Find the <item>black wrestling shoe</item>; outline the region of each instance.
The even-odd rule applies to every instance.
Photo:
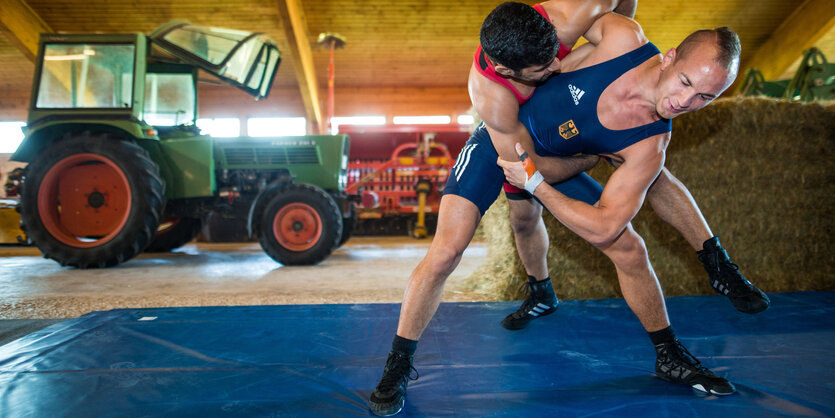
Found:
[[[685,384],[703,392],[718,395],[729,395],[735,392],[735,388],[733,384],[701,365],[699,361],[687,351],[677,338],[672,342],[655,345],[657,357],[656,366],[656,376],[666,381]]]
[[[377,416],[390,416],[399,413],[404,406],[406,390],[409,380],[417,380],[419,376],[416,370],[412,365],[412,357],[396,351],[390,351],[381,380],[370,397],[369,406],[370,410]],[[414,372],[414,377],[411,376],[413,370]]]
[[[532,320],[549,314],[554,312],[558,306],[559,302],[552,287],[550,278],[540,281],[535,281],[529,280],[527,286],[529,290],[528,295],[519,309],[502,320],[501,325],[508,330],[517,330],[522,329],[528,325]]]
[[[762,312],[768,308],[770,300],[766,294],[750,283],[739,271],[739,267],[730,261],[726,251],[721,246],[718,237],[714,237],[704,243],[704,249],[697,252],[698,256],[709,276],[711,286],[716,292],[726,295],[738,311],[751,314]]]

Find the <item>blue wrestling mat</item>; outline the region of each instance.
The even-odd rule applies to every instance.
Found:
[[[533,323],[525,330],[512,332],[499,327],[500,320],[517,307],[517,303],[443,303],[419,345],[415,363],[421,377],[410,384],[403,416],[673,416],[677,417],[810,415],[835,417],[835,292],[771,294],[772,308],[755,316],[740,314],[721,295],[668,298],[669,315],[682,342],[708,367],[734,382],[739,392],[727,397],[706,396],[685,386],[667,383],[653,376],[655,353],[645,333],[622,299],[564,301],[556,313]],[[52,326],[0,347],[0,416],[166,416],[189,417],[222,416],[338,416],[369,415],[366,402],[380,376],[394,334],[399,304],[165,308],[95,312]]]

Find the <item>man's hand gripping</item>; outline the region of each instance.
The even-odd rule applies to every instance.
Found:
[[[536,168],[533,161],[519,143],[515,143],[516,152],[519,157],[520,162],[512,162],[504,160],[499,157],[497,163],[503,170],[507,181],[514,186],[525,189],[529,193],[533,195],[537,187],[544,181],[544,177]]]

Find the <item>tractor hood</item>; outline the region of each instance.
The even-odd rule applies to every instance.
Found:
[[[160,48],[184,62],[195,66],[218,77],[224,81],[244,91],[258,99],[267,97],[280,61],[280,54],[274,41],[264,34],[221,28],[194,25],[184,20],[174,20],[163,25],[152,32],[149,36],[152,42]]]

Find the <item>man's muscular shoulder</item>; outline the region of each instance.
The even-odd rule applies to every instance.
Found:
[[[563,71],[571,71],[600,63],[622,55],[647,43],[647,39],[638,23],[632,19],[615,13],[607,13],[595,22],[589,30],[587,36],[590,40],[594,39],[594,45],[587,44],[583,46],[588,49],[581,59],[566,62]]]
[[[595,22],[590,31],[596,31],[600,37],[599,47],[610,50],[620,54],[630,51],[643,45],[649,41],[644,34],[641,26],[633,19],[614,13],[607,13]]]
[[[542,3],[543,7],[548,14],[552,24],[557,28],[557,32],[560,42],[572,46],[583,36],[593,22],[606,13],[615,11],[621,4],[628,1],[616,0],[550,0]],[[636,0],[629,0],[630,4]],[[628,9],[634,9],[631,5]]]
[[[519,104],[514,94],[507,87],[487,78],[481,74],[472,65],[469,77],[468,88],[472,104],[475,110],[487,126],[495,130],[502,132],[513,130],[518,123],[518,114]]]

